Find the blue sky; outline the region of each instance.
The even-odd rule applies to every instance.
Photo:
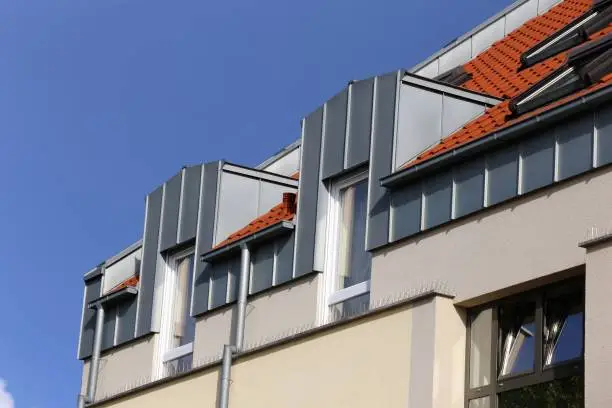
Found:
[[[82,273],[139,238],[142,232],[144,196],[183,166],[221,158],[253,166],[299,136],[299,120],[344,86],[348,81],[413,65],[508,4],[511,0],[368,0],[314,0],[299,3],[278,0],[205,2],[200,0],[3,0],[0,4],[0,168],[3,186],[0,202],[0,408],[11,407],[9,392],[17,408],[69,407],[75,405],[81,370],[75,355],[82,298]]]

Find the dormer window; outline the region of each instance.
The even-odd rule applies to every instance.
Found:
[[[365,243],[366,231],[368,184],[366,173],[362,173],[338,182],[332,187],[330,209],[328,225],[328,244],[326,260],[326,283],[324,321],[330,321],[368,311],[370,296],[371,255],[366,249]]]

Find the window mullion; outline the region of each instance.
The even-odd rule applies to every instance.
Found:
[[[499,307],[494,307],[492,315],[492,323],[491,328],[492,332],[491,353],[491,368],[490,366],[491,374],[491,385],[490,408],[498,408],[498,400],[497,396],[498,388],[498,375],[497,371],[498,363],[499,326],[498,319],[498,315]]]
[[[538,296],[536,300],[535,319],[535,349],[534,353],[535,365],[535,371],[536,375],[540,375],[542,373],[543,365],[543,344],[544,322],[543,300],[542,296]]]

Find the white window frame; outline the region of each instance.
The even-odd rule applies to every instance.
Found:
[[[343,289],[335,289],[335,285],[338,272],[338,250],[340,230],[340,221],[342,206],[341,194],[343,190],[351,186],[368,179],[368,171],[364,171],[332,183],[330,188],[326,235],[325,267],[323,277],[323,295],[320,304],[320,324],[330,323],[332,316],[332,307],[345,301],[370,292],[370,280],[365,281]]]
[[[155,365],[154,377],[158,379],[167,376],[166,363],[173,361],[193,353],[193,342],[181,346],[175,347],[170,346],[172,339],[172,328],[174,312],[174,297],[177,281],[177,270],[179,261],[195,253],[194,246],[182,251],[169,255],[164,262],[165,270],[161,316],[159,339],[158,344],[159,356],[158,361]],[[192,279],[194,273],[196,261],[194,257],[194,268],[191,269]],[[193,285],[188,289],[193,291]]]

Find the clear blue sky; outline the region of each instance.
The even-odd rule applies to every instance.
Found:
[[[2,0],[0,7],[0,168],[2,187],[0,195],[0,373],[18,408],[74,407],[81,369],[76,354],[84,271],[141,237],[145,195],[184,165],[222,158],[253,166],[299,136],[299,120],[343,87],[348,81],[413,65],[508,4],[511,0],[312,0],[304,2],[274,0],[209,2],[200,0]]]

